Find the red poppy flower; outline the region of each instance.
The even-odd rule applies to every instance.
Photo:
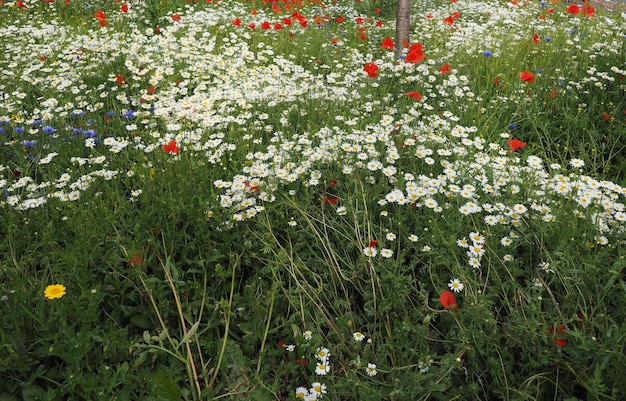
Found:
[[[451,309],[458,310],[458,306],[456,302],[456,299],[454,295],[451,291],[447,290],[444,290],[440,295],[440,302],[442,306],[446,309]]]
[[[126,82],[125,81],[124,77],[120,75],[116,75],[115,80],[116,78],[116,82],[118,85],[122,85]]]
[[[443,19],[443,23],[447,25],[453,25],[454,21],[454,18],[451,16],[449,16]]]
[[[166,144],[162,144],[161,146],[163,150],[164,151],[169,154],[178,155],[181,149],[177,147],[177,142],[174,140],[172,140]]]
[[[336,17],[336,22],[340,24],[344,22],[346,17],[343,15],[342,15],[337,18]]]
[[[247,26],[252,30],[254,30],[256,26],[256,25],[255,23],[251,23]]]
[[[94,13],[94,18],[99,21],[101,26],[103,27],[106,26],[106,17],[103,11],[101,10],[99,10]]]
[[[582,7],[581,11],[584,15],[590,18],[595,16],[595,8],[587,4],[586,4]]]
[[[554,327],[550,328],[550,330],[548,334],[551,339],[552,339],[553,343],[560,347],[564,347],[567,343],[567,341],[564,337],[568,334],[567,333],[566,331],[567,327],[563,325],[559,325],[558,329]]]
[[[535,77],[534,73],[526,71],[522,71],[524,72],[519,72],[518,75],[521,80],[526,82],[533,83],[535,82]]]
[[[405,59],[406,64],[407,63],[419,63],[425,59],[426,57],[423,53],[423,46],[421,43],[417,43],[410,46],[409,51]]]
[[[283,28],[283,26],[279,23],[275,23],[273,27],[274,30],[282,30]]]
[[[283,18],[282,21],[283,25],[286,26],[291,26],[292,22],[292,20],[288,18]]]
[[[383,27],[383,23],[382,21],[378,21],[375,23],[376,27],[382,28]]]
[[[339,39],[335,37],[335,38],[332,39],[331,42],[332,45],[337,45],[339,41]]]
[[[393,39],[387,37],[382,40],[382,49],[394,50],[395,49],[395,45]]]
[[[365,64],[365,65],[363,69],[369,76],[369,77],[373,78],[379,75],[378,72],[379,67],[374,63],[372,62]]]
[[[364,19],[360,17],[356,17],[358,18],[355,18],[355,22],[358,24],[363,24],[364,20]]]
[[[524,148],[527,144],[527,143],[517,139],[511,139],[506,142],[506,143],[510,148],[512,152],[516,151],[519,149]]]
[[[447,74],[451,73],[450,69],[450,65],[447,63],[445,64],[439,68],[439,72],[442,74]]]
[[[176,22],[179,21],[180,21],[181,17],[180,15],[176,13],[171,16],[171,19]]]
[[[241,23],[242,23],[240,19],[238,18],[236,18],[231,21],[232,24],[238,27],[241,27]]]
[[[127,13],[128,11],[128,5],[124,3],[125,4],[121,4],[121,10],[123,13]]]
[[[283,12],[280,7],[276,4],[273,4],[272,6],[272,10],[277,14],[282,14]]]
[[[375,239],[370,241],[369,246],[371,248],[375,248],[377,245],[379,241],[380,240]]]
[[[580,7],[576,4],[572,4],[567,8],[566,13],[571,14],[578,14],[580,11]]]
[[[460,12],[458,11],[454,11],[451,15],[453,18],[458,19],[460,16]]]
[[[269,22],[268,21],[264,21],[261,25],[261,28],[265,30],[269,29],[271,26]]]
[[[334,205],[338,203],[338,198],[332,197],[330,197],[324,196],[322,199],[323,202],[329,204]]]
[[[405,94],[405,95],[414,99],[418,101],[420,101],[424,98],[422,96],[419,92],[415,91],[410,92],[406,93]]]
[[[534,34],[533,38],[533,42],[536,44],[539,44],[540,42],[539,36],[538,34]]]
[[[142,255],[138,252],[135,253],[135,254],[131,256],[130,261],[130,266],[135,266],[142,265],[144,261]]]
[[[609,122],[607,121],[611,121],[612,118],[611,115],[605,112],[602,112],[602,118],[603,120]]]
[[[27,7],[23,1],[17,1],[16,4],[17,7],[20,8],[27,8]]]

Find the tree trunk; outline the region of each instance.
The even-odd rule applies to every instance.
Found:
[[[410,22],[410,0],[397,0],[396,24],[395,39],[395,49],[398,53],[402,51],[403,47],[403,42],[409,42]]]

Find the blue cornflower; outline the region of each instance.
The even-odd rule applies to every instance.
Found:
[[[93,119],[88,119],[86,123],[87,123],[88,126],[95,125],[97,124],[97,121]]]
[[[543,7],[547,6],[547,3],[544,1],[542,1],[541,0],[540,5]]]
[[[489,57],[493,55],[494,54],[490,51],[486,51],[482,54],[486,57]]]
[[[115,115],[115,111],[109,111],[105,113],[106,116],[110,118],[114,117]]]
[[[27,148],[29,148],[35,146],[37,142],[36,140],[26,140],[22,142],[22,145]]]
[[[86,138],[92,138],[96,136],[97,135],[96,131],[92,129],[88,129],[83,131],[83,136]]]
[[[75,117],[81,117],[84,113],[84,111],[80,110],[73,110],[71,113],[72,116]]]
[[[33,126],[40,126],[42,123],[42,121],[37,119],[38,120],[34,120],[33,122]]]
[[[123,114],[123,117],[129,119],[134,119],[135,117],[135,112],[133,110],[129,110]]]
[[[42,129],[45,134],[52,134],[56,132],[56,129],[53,127],[50,126],[46,126]]]
[[[4,128],[2,127],[0,127],[0,134],[3,134],[4,132]]]
[[[22,127],[15,127],[14,130],[15,133],[18,134],[23,134],[25,131],[26,130]]]
[[[73,127],[72,132],[74,135],[78,135],[82,134],[82,132],[83,130],[79,128],[74,128]]]
[[[509,124],[509,129],[513,129],[511,130],[518,128],[518,125],[514,123]]]
[[[544,38],[544,41],[549,42],[553,40],[551,37],[547,36]]]

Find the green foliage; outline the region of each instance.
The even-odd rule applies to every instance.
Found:
[[[172,379],[167,377],[160,371],[155,375],[154,386],[154,397],[159,401],[180,401],[182,396],[176,385]]]
[[[0,88],[0,400],[205,400],[283,400],[318,391],[328,400],[621,400],[625,396],[626,290],[624,187],[626,180],[623,13],[594,18],[567,14],[565,5],[474,5],[446,2],[414,2],[412,41],[424,44],[425,60],[418,64],[405,63],[394,52],[380,48],[383,37],[393,37],[394,0],[339,1],[335,4],[248,1],[194,2],[150,0],[128,3],[128,14],[114,1],[32,2],[0,5],[0,71],[5,77]],[[48,298],[44,291],[52,284],[62,284],[67,293]],[[443,290],[454,289],[455,307],[440,301]],[[369,78],[362,67],[375,61],[380,76]],[[520,81],[521,71],[534,72],[535,82]],[[526,141],[526,147],[512,149],[507,139]],[[441,21],[460,9],[451,27]],[[106,14],[107,26],[100,26],[96,11]],[[421,102],[405,95],[419,90]]]

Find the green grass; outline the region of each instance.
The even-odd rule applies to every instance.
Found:
[[[412,43],[423,43],[426,60],[414,65],[380,46],[383,38],[393,36],[394,1],[339,1],[335,4],[279,2],[279,11],[259,1],[205,2],[132,2],[126,14],[116,2],[27,2],[23,8],[5,2],[0,10],[0,182],[0,400],[176,400],[217,399],[290,400],[324,389],[323,400],[619,400],[624,398],[625,294],[626,120],[624,14],[572,15],[562,4],[442,2],[413,4]],[[44,289],[61,283],[67,290],[60,298],[46,299]],[[453,307],[440,296],[453,283],[460,283]],[[362,68],[374,61],[380,75],[370,78]],[[99,9],[106,15],[106,29],[93,17]],[[519,79],[523,71],[534,73],[534,83]],[[527,143],[517,150],[507,144],[512,138]],[[452,26],[442,23],[457,11]],[[405,95],[419,91],[421,102]]]

